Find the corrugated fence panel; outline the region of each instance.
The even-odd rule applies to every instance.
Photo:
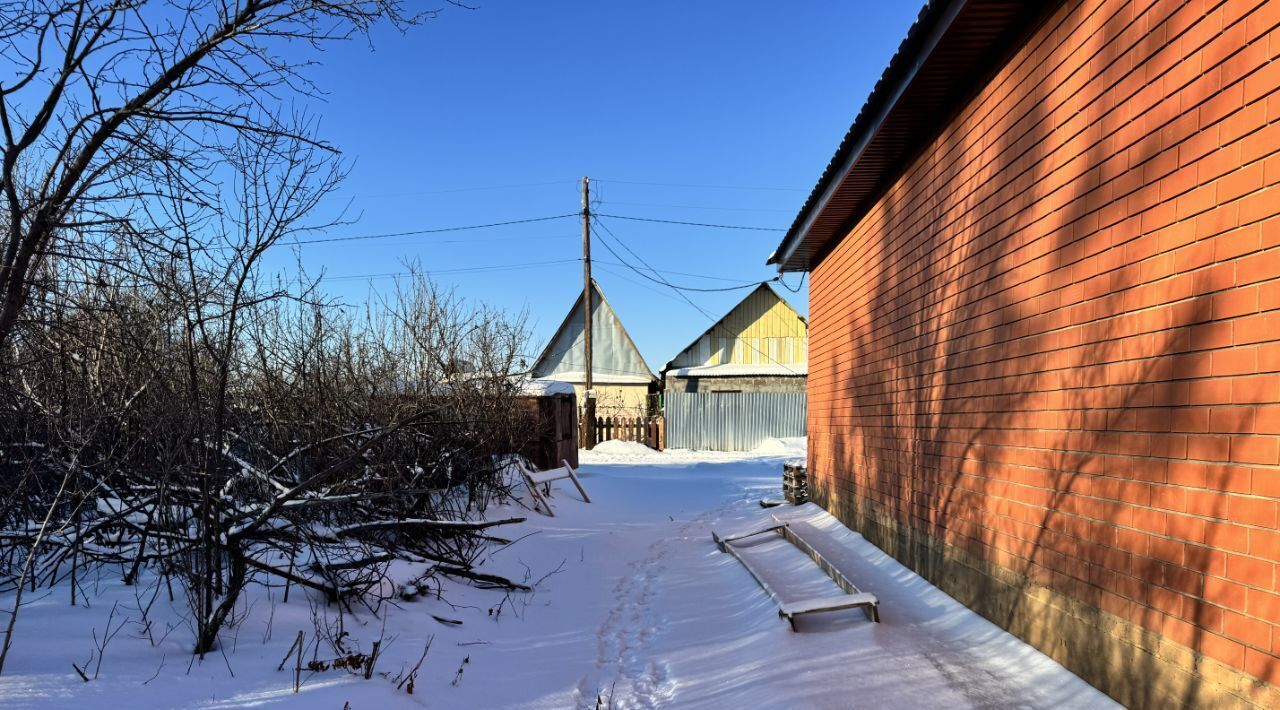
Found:
[[[703,393],[667,392],[665,398],[665,412],[667,428],[667,448],[733,451],[750,451],[768,437],[797,437],[807,435],[807,395],[803,393],[770,392]]]

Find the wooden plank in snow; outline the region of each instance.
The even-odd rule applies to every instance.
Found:
[[[552,481],[568,478],[575,486],[585,502],[591,502],[585,490],[571,465],[566,461],[562,461],[562,467],[540,471],[533,471],[526,467],[521,461],[517,461],[516,466],[519,472],[524,479],[535,500],[535,509],[540,503],[550,516],[554,517],[554,513],[547,499],[549,495],[549,486],[546,495],[539,491],[539,486],[548,484]]]
[[[748,571],[779,606],[779,616],[786,619],[794,632],[796,617],[805,614],[861,608],[871,621],[880,622],[879,603],[874,594],[864,592],[854,585],[847,574],[814,547],[809,541],[821,535],[821,531],[811,525],[801,522],[794,524],[781,520],[775,515],[773,524],[759,528],[722,537],[713,531],[713,539],[721,550],[733,555]],[[734,543],[774,531],[806,554],[846,593],[829,597],[788,600],[783,598],[766,582],[761,570],[756,570],[748,558],[738,553]]]

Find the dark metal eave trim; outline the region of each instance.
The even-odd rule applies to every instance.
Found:
[[[778,272],[799,271],[808,271],[812,265],[807,259],[803,265],[789,266],[797,248],[808,238],[811,227],[857,164],[866,148],[879,131],[923,66],[952,25],[966,4],[966,0],[957,0],[948,5],[933,26],[906,72],[894,85],[891,94],[880,106],[868,128],[864,131],[835,175],[829,180],[818,201],[807,210],[800,229],[789,232],[780,248],[769,258],[768,264],[778,264]]]

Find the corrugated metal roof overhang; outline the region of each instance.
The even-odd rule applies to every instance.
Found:
[[[788,232],[768,261],[782,271],[807,271],[817,264],[835,242],[852,227],[888,183],[901,171],[924,142],[942,126],[947,119],[1034,22],[1060,4],[1062,0],[943,0],[927,3],[856,118]]]

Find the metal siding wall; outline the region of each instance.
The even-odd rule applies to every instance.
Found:
[[[765,439],[773,437],[795,437],[807,435],[807,396],[803,393],[771,392],[712,393],[692,393],[668,391],[665,396],[665,411],[667,431],[667,448],[733,451],[750,451]]]

